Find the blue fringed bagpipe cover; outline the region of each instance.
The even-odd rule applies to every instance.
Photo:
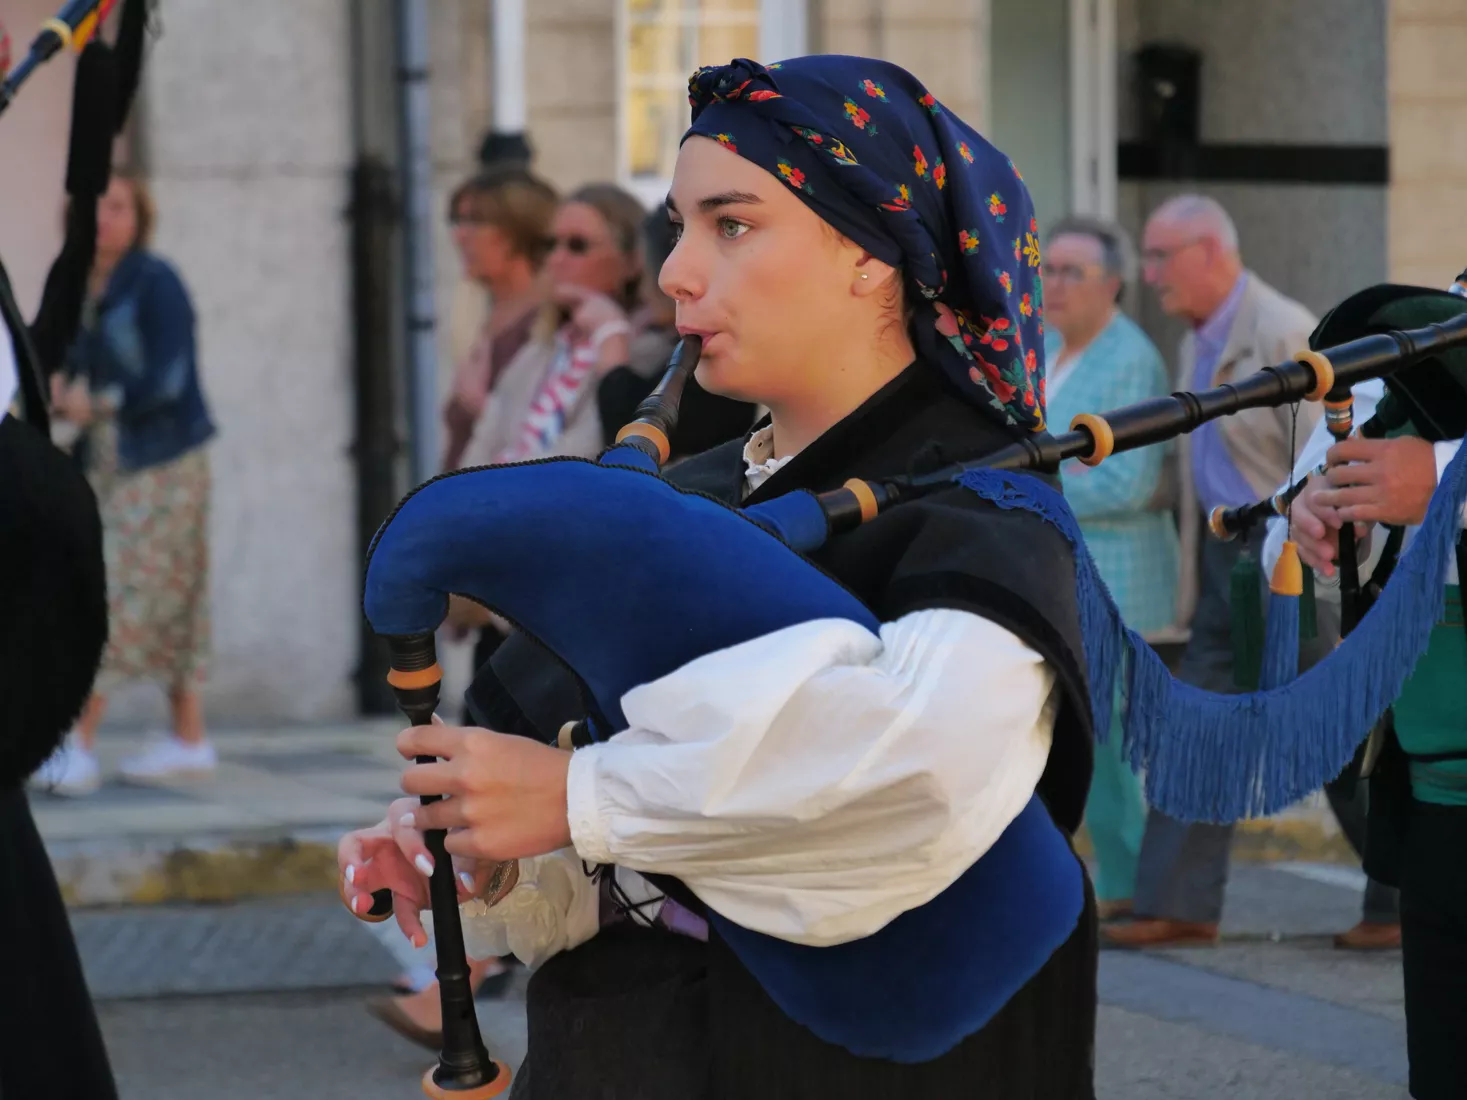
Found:
[[[1030,510],[1061,530],[1075,550],[1077,591],[1094,714],[1107,713],[1119,677],[1123,695],[1123,752],[1133,769],[1144,775],[1148,803],[1182,821],[1225,823],[1278,812],[1339,774],[1382,713],[1393,703],[1426,647],[1444,608],[1446,567],[1457,541],[1467,489],[1467,448],[1462,448],[1443,473],[1422,525],[1372,609],[1349,636],[1320,662],[1287,684],[1248,694],[1215,695],[1174,679],[1153,650],[1125,624],[1085,548],[1078,524],[1062,496],[1031,476],[984,469],[964,474],[960,483],[999,507]]]
[[[576,673],[591,696],[593,727],[608,735],[626,727],[619,700],[633,687],[656,680],[700,656],[807,621],[844,618],[877,633],[880,623],[857,598],[746,514],[631,467],[640,461],[623,448],[604,457],[601,464],[570,458],[466,471],[437,478],[409,496],[378,534],[369,558],[363,608],[374,630],[384,636],[432,631],[444,620],[449,592],[475,598],[535,637]],[[983,1026],[1042,966],[1075,929],[1084,901],[1083,872],[1066,839],[1036,797],[981,859],[944,892],[867,938],[832,947],[809,947],[775,939],[709,914],[716,929],[784,1012],[822,1038],[863,1056],[915,1063],[937,1057]],[[811,500],[796,495],[756,515],[797,542],[813,537]]]

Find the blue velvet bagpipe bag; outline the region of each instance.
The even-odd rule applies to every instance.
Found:
[[[744,513],[656,477],[641,453],[623,446],[594,461],[560,459],[459,472],[432,481],[408,497],[380,531],[369,558],[364,608],[373,629],[384,636],[432,631],[443,621],[450,592],[474,598],[532,635],[573,671],[584,686],[594,734],[608,738],[626,727],[620,701],[627,691],[675,671],[700,656],[813,619],[846,619],[876,633],[880,622],[856,597],[797,553],[785,539],[809,538],[825,526],[813,497],[799,492]],[[945,891],[868,937],[828,948],[799,945],[749,930],[711,912],[712,925],[786,1014],[822,1038],[860,1055],[909,1062],[935,1058],[984,1025],[1037,971],[1074,930],[1084,903],[1081,865],[1042,804],[1035,798],[986,854]]]

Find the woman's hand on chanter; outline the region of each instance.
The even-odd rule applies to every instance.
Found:
[[[417,799],[403,798],[392,802],[384,819],[375,826],[347,833],[337,845],[342,897],[352,911],[360,915],[371,910],[373,893],[384,888],[392,891],[395,917],[404,934],[418,947],[426,945],[428,938],[420,917],[421,911],[430,907],[428,882],[434,862],[413,819],[421,809]],[[483,895],[497,865],[464,858],[453,858],[453,868],[460,901]]]
[[[413,809],[413,831],[418,833],[417,844],[421,848],[421,830],[449,829],[445,847],[451,854],[490,864],[548,853],[571,845],[566,792],[570,753],[523,737],[476,729],[437,724],[405,730],[398,738],[398,751],[410,761],[421,755],[440,758],[432,763],[410,765],[403,774],[402,789],[412,795],[443,795],[445,800]],[[414,856],[418,849],[405,846],[404,852]]]

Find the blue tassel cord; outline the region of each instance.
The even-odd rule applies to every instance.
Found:
[[[1298,654],[1300,639],[1300,606],[1303,587],[1301,563],[1294,543],[1286,540],[1271,581],[1264,649],[1260,666],[1259,690],[1267,690],[1280,687],[1292,681],[1298,675]]]
[[[1109,715],[1117,676],[1123,680],[1123,752],[1134,771],[1145,773],[1148,803],[1181,821],[1228,822],[1275,813],[1322,786],[1340,772],[1380,715],[1393,703],[1426,647],[1444,606],[1444,573],[1457,539],[1463,502],[1467,499],[1467,448],[1461,449],[1446,469],[1421,527],[1374,606],[1348,638],[1304,674],[1290,679],[1282,655],[1292,652],[1297,663],[1298,597],[1288,597],[1295,614],[1279,605],[1276,649],[1281,663],[1266,672],[1277,686],[1237,696],[1211,693],[1174,679],[1159,657],[1124,621],[1087,551],[1077,522],[1061,495],[1030,475],[988,469],[965,473],[958,482],[1000,508],[1031,510],[1061,531],[1073,547],[1081,627],[1086,645],[1092,715]],[[1095,723],[1102,741],[1108,735],[1107,722]],[[1294,644],[1286,644],[1291,622]]]

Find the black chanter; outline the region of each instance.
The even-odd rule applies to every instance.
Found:
[[[819,495],[834,532],[850,529],[873,513],[905,499],[946,488],[966,471],[984,469],[1056,471],[1064,460],[1074,459],[1096,466],[1112,454],[1166,441],[1191,432],[1206,422],[1248,409],[1277,407],[1303,400],[1326,401],[1326,410],[1348,405],[1351,386],[1366,380],[1387,377],[1431,355],[1467,345],[1467,315],[1448,320],[1414,329],[1375,334],[1322,351],[1301,351],[1294,360],[1267,367],[1239,381],[1200,392],[1182,391],[1105,413],[1077,415],[1068,432],[1023,438],[983,459],[949,466],[929,474],[861,483],[868,488],[849,486]],[[1340,421],[1348,435],[1349,420]],[[1273,501],[1262,505],[1272,513]]]

